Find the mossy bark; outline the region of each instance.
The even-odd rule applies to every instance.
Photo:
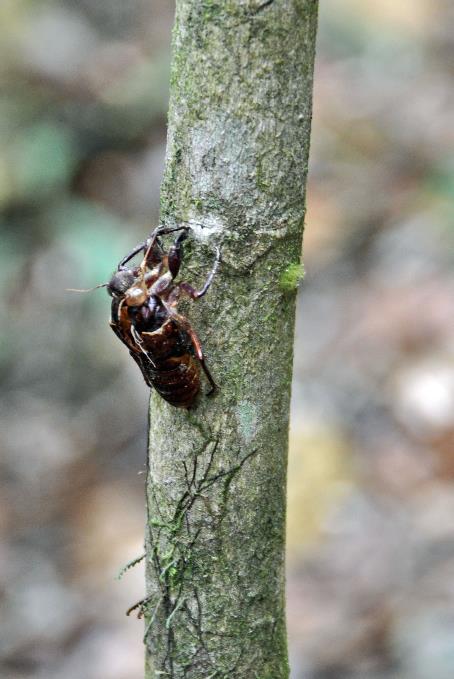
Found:
[[[222,264],[207,297],[184,308],[203,343],[219,391],[211,399],[202,394],[195,408],[189,411],[174,409],[155,394],[151,394],[148,484],[147,567],[148,602],[146,608],[147,678],[169,677],[194,679],[223,678],[280,679],[288,676],[284,599],[284,570],[286,467],[295,306],[294,273],[300,260],[311,115],[312,80],[318,3],[314,0],[177,0],[166,169],[162,189],[162,221],[169,226],[183,221],[193,226],[182,271],[183,278],[201,283],[211,267],[216,244],[222,246]]]

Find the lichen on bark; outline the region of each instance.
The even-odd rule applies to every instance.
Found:
[[[219,390],[213,398],[200,397],[196,409],[181,412],[152,394],[150,410],[149,466],[147,485],[147,589],[146,620],[147,678],[167,677],[195,679],[232,678],[282,679],[288,676],[284,599],[284,553],[286,466],[295,302],[294,286],[281,284],[290,268],[299,265],[304,217],[304,192],[308,157],[317,7],[315,0],[177,0],[166,165],[162,189],[162,221],[169,225],[185,221],[193,227],[181,275],[200,282],[211,266],[216,245],[222,245],[222,264],[208,295],[185,309],[203,342]]]

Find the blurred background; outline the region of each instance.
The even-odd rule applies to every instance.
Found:
[[[454,672],[454,213],[453,201],[454,8],[450,0],[324,0],[321,4],[315,79],[314,115],[305,240],[306,278],[300,292],[296,338],[289,480],[288,562],[288,610],[292,679],[452,679]],[[143,569],[138,565],[119,582],[114,579],[124,564],[142,552],[147,391],[139,372],[106,325],[110,306],[103,291],[79,297],[65,292],[66,287],[86,287],[105,281],[116,261],[157,223],[159,187],[164,159],[172,3],[167,0],[2,0],[0,7],[0,274],[2,287],[0,365],[3,388],[0,395],[0,677],[7,679],[140,679],[143,675],[142,622],[124,617],[125,608],[143,595]]]

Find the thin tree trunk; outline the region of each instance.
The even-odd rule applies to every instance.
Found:
[[[310,134],[312,82],[317,10],[317,0],[177,0],[166,169],[162,189],[162,222],[170,225],[184,221],[193,226],[182,271],[183,278],[201,283],[213,264],[215,245],[222,244],[222,264],[207,296],[185,308],[202,341],[219,390],[213,398],[202,396],[195,410],[177,410],[152,393],[151,397],[148,481],[147,580],[149,599],[146,616],[147,677],[280,679],[288,676],[284,598],[284,565],[286,474],[295,302],[304,217],[304,194]]]

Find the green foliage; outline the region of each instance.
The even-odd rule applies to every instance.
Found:
[[[279,283],[281,289],[285,292],[291,292],[297,289],[300,283],[304,278],[305,274],[304,265],[301,263],[294,263],[289,265],[281,275]]]

